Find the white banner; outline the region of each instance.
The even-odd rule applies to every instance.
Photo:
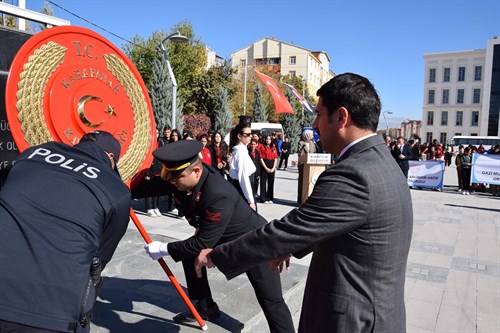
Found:
[[[410,160],[409,163],[410,168],[409,168],[407,181],[409,186],[419,187],[426,188],[437,188],[441,189],[443,187],[444,161],[418,161]]]
[[[488,154],[473,154],[473,159],[472,174],[471,178],[473,183],[483,183],[487,184],[500,185],[500,155]]]

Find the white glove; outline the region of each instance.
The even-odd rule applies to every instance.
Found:
[[[158,241],[154,241],[150,243],[145,245],[144,247],[146,251],[153,260],[156,260],[163,256],[165,256],[169,255],[168,250],[168,243],[163,243]]]

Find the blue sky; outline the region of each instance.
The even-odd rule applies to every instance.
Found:
[[[128,40],[136,34],[147,38],[156,30],[168,31],[181,20],[190,20],[197,37],[223,57],[229,57],[231,53],[263,37],[273,37],[315,51],[326,51],[331,61],[330,68],[334,73],[355,72],[371,80],[380,95],[384,109],[394,113],[386,116],[395,120],[422,118],[424,70],[423,54],[441,52],[484,49],[488,39],[500,34],[500,0],[332,0],[269,0],[265,1],[235,0],[198,0],[184,1],[150,0],[135,1],[123,0],[90,0],[82,1],[52,0],[58,5]],[[118,46],[122,46],[125,42],[52,5],[55,16],[71,21],[72,25],[87,27],[99,33]],[[28,9],[39,11],[43,6],[43,0],[26,0]]]

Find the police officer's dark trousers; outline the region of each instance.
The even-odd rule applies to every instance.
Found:
[[[267,266],[267,262],[251,268],[246,273],[255,292],[258,301],[263,311],[269,325],[271,333],[288,333],[295,332],[290,312],[282,296],[282,288],[279,273],[271,271]],[[191,299],[199,300],[204,298],[211,300],[212,297],[206,273],[206,268],[203,266],[202,274],[202,278],[198,278],[194,269],[194,257],[193,260],[186,260],[182,261],[184,269],[189,295]]]

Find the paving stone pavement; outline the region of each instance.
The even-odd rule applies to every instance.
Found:
[[[500,333],[500,244],[499,240],[500,218],[500,197],[493,197],[486,193],[476,193],[467,197],[457,192],[455,167],[446,167],[443,192],[411,189],[414,212],[414,227],[405,283],[405,296],[408,333],[444,332],[453,333],[470,333],[475,332]],[[98,333],[183,332],[201,332],[196,323],[192,325],[178,325],[171,320],[175,314],[187,308],[159,264],[149,259],[143,248],[144,241],[132,222],[104,273],[105,283],[95,307],[91,332]],[[214,322],[207,322],[209,332],[268,332],[268,327],[245,274],[229,281],[216,269],[210,269],[209,279],[213,294],[222,312],[222,316]],[[184,239],[191,236],[193,230],[186,222],[165,212],[161,218],[150,218],[145,215],[143,201],[133,201],[132,205],[142,223],[153,240],[168,241]],[[271,205],[260,204],[258,208],[260,213],[269,220],[280,217],[296,207],[297,180],[298,176],[297,168],[292,166],[286,171],[278,170],[275,183],[275,203]],[[301,309],[302,298],[310,257],[301,260],[293,259],[290,271],[282,274],[283,292],[297,328]],[[167,257],[166,262],[181,285],[186,286],[181,265]],[[292,155],[290,162],[295,161],[297,156]],[[166,203],[161,200],[160,210]]]

